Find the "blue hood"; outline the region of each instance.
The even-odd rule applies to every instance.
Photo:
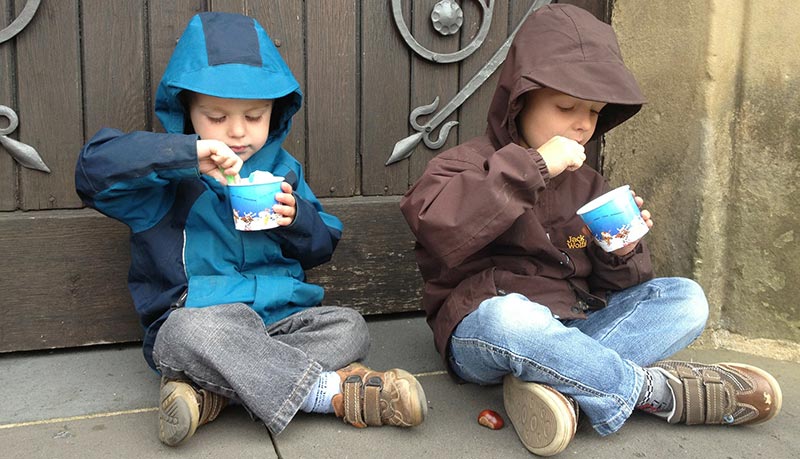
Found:
[[[179,96],[182,90],[186,90],[222,98],[255,99],[274,99],[272,119],[268,141],[259,153],[266,151],[276,153],[290,130],[292,116],[301,108],[302,98],[298,83],[278,52],[265,30],[254,19],[236,14],[208,12],[193,16],[179,41],[166,69],[157,91],[155,109],[158,117],[166,131],[170,133],[185,133],[187,115]]]

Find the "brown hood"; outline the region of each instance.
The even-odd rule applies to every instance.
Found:
[[[581,99],[608,103],[601,112],[593,138],[599,137],[638,112],[645,100],[631,72],[625,67],[614,32],[610,26],[600,21],[583,9],[567,4],[546,5],[527,18],[515,37],[503,67],[488,115],[488,134],[497,149],[511,143],[518,143],[516,119],[524,104],[524,94],[532,90],[548,87]]]

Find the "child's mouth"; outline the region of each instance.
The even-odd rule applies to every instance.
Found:
[[[235,153],[240,154],[246,151],[248,147],[246,146],[231,146],[230,149]]]

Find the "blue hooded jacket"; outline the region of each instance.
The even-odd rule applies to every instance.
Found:
[[[305,270],[329,260],[341,235],[342,225],[336,217],[326,214],[304,179],[301,165],[281,147],[303,98],[297,82],[262,27],[253,18],[229,13],[201,13],[192,18],[178,43],[159,86],[156,98],[156,113],[167,133],[135,132],[127,134],[104,127],[82,148],[76,168],[76,190],[85,204],[128,225],[131,230],[131,261],[128,283],[140,321],[145,330],[143,349],[148,364],[154,368],[152,349],[158,330],[175,306],[200,307],[237,302],[248,304],[269,324],[322,301],[323,288],[305,282]],[[298,214],[291,225],[267,231],[242,232],[235,230],[225,187],[198,171],[197,138],[192,132],[180,95],[184,89],[221,98],[274,99],[270,130],[266,145],[244,163],[240,173],[244,178],[256,169],[282,176],[294,188]]]

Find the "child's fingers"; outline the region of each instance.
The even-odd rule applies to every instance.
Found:
[[[276,201],[283,204],[294,208],[296,205],[296,200],[293,194],[285,193],[277,193],[275,196]]]
[[[212,169],[205,173],[210,176],[219,182],[223,184],[227,183],[226,182],[226,179],[223,174],[219,169],[215,168]]]
[[[288,183],[286,182],[282,182],[281,185],[281,191],[283,191],[285,193],[289,193],[289,194],[293,192],[292,186]]]

